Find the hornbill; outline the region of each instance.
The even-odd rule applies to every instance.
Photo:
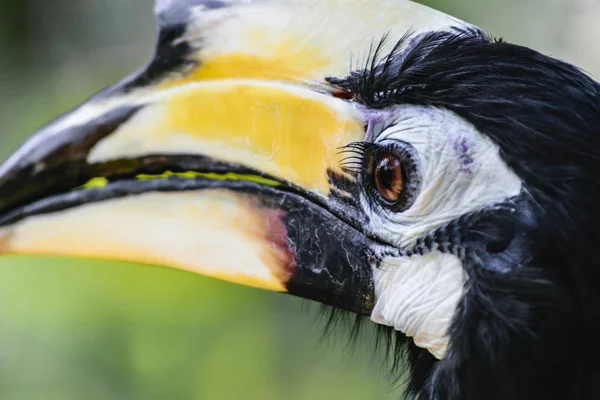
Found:
[[[147,66],[44,127],[23,144],[0,168],[0,254],[52,254],[128,260],[176,268],[269,290],[285,292],[369,318],[396,335],[396,355],[404,357],[409,374],[407,397],[430,399],[600,399],[597,340],[600,335],[600,269],[594,247],[600,243],[600,86],[577,68],[527,48],[490,37],[476,27],[406,0],[315,1],[157,0],[156,11],[159,29],[155,54]]]

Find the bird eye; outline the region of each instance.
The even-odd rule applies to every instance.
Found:
[[[384,143],[374,144],[366,147],[364,156],[363,184],[366,191],[369,195],[369,199],[377,202],[393,212],[402,212],[411,207],[419,194],[421,181],[420,176],[420,163],[416,150],[408,143],[395,140]]]
[[[376,163],[374,180],[377,190],[383,199],[391,203],[395,203],[399,201],[402,195],[404,188],[404,171],[401,160],[394,154],[386,152],[379,155]]]

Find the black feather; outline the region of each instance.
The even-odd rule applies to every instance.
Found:
[[[406,357],[412,375],[408,395],[428,399],[600,399],[600,348],[596,345],[600,332],[600,263],[597,249],[600,242],[600,85],[575,67],[532,50],[490,38],[477,31],[456,30],[405,37],[388,56],[383,57],[376,50],[368,67],[345,78],[329,80],[353,94],[355,100],[370,108],[383,109],[400,105],[415,105],[449,109],[499,145],[501,157],[523,181],[523,193],[515,202],[515,213],[489,213],[483,220],[466,216],[457,229],[436,233],[452,243],[446,249],[464,257],[469,280],[450,331],[451,345],[446,358],[438,363],[399,337],[397,356]],[[434,231],[425,244],[430,245],[440,240]]]

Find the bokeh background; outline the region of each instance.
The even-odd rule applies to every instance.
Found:
[[[379,358],[373,358],[372,337],[366,334],[358,345],[348,346],[348,336],[340,332],[322,342],[323,321],[318,318],[318,308],[306,307],[300,300],[250,289],[176,271],[120,263],[52,258],[8,258],[0,258],[0,400],[134,399],[249,399],[331,400],[394,399],[398,394]],[[0,0],[0,159],[4,159],[26,135],[97,90],[136,69],[150,56],[153,44],[152,0]],[[426,0],[422,2],[479,25],[492,34],[535,48],[577,64],[593,75],[600,76],[600,0]]]

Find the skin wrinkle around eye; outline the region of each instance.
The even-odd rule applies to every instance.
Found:
[[[411,246],[421,237],[460,216],[503,201],[520,193],[522,185],[516,174],[500,159],[498,147],[488,138],[479,132],[471,125],[450,111],[430,107],[412,106],[398,106],[393,109],[393,113],[389,110],[384,111],[387,118],[393,114],[395,123],[386,132],[374,133],[375,144],[395,140],[409,143],[414,147],[420,160],[422,175],[422,187],[413,206],[402,213],[386,213],[382,216],[373,210],[372,201],[362,195],[362,205],[370,217],[371,222],[367,229],[371,233],[377,232],[383,239],[403,249]],[[464,159],[454,146],[456,142],[466,144],[469,152],[469,171],[464,170]],[[493,182],[494,186],[490,187],[488,182]],[[458,150],[463,150],[462,145]]]
[[[380,237],[403,251],[409,249],[421,238],[461,216],[505,201],[521,192],[522,182],[500,157],[498,147],[470,124],[449,111],[430,107],[398,106],[385,112],[386,117],[393,118],[394,124],[383,132],[372,132],[376,144],[392,141],[401,141],[412,145],[421,164],[421,188],[413,206],[404,212],[394,213],[380,205],[373,206],[373,200],[361,193],[361,205],[369,217],[367,232],[376,232]],[[413,338],[416,345],[426,349],[438,359],[444,359],[449,339],[447,335],[458,303],[464,292],[468,277],[460,259],[456,256],[436,250],[423,256],[415,255],[408,257],[401,255],[384,257],[380,266],[374,268],[376,304],[371,319],[377,323],[390,326]]]

